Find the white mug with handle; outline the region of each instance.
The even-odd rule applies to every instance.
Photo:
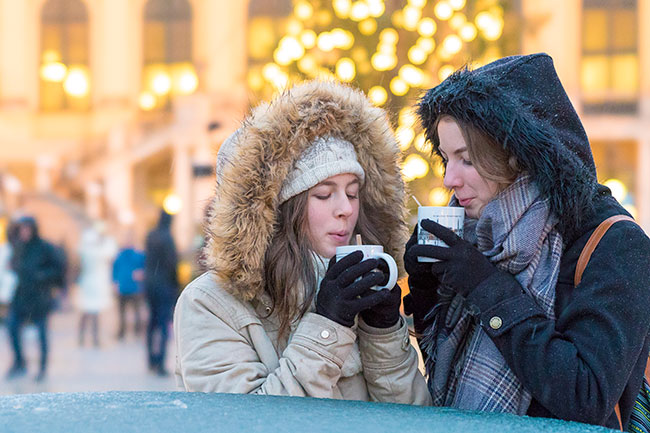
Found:
[[[384,252],[383,246],[379,245],[349,245],[345,246],[340,246],[336,248],[336,259],[338,263],[342,258],[355,251],[362,251],[364,255],[363,260],[373,258],[382,259],[387,263],[389,270],[389,278],[387,283],[382,286],[373,286],[371,289],[375,290],[392,289],[396,284],[398,276],[398,272],[396,263],[392,256]]]

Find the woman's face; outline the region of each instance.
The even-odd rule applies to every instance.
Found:
[[[359,180],[356,175],[347,173],[330,177],[312,188],[308,192],[307,206],[308,218],[308,235],[315,252],[324,257],[328,258],[334,256],[338,246],[348,245],[357,222],[359,214]]]
[[[453,189],[456,197],[464,208],[467,216],[471,218],[479,218],[484,208],[494,197],[498,191],[498,183],[482,178],[470,161],[466,142],[457,123],[452,118],[442,118],[438,125],[438,134],[440,142],[439,150],[443,157],[446,169],[444,179],[445,188]]]

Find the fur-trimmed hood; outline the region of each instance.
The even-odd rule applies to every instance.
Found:
[[[440,84],[427,92],[418,104],[418,113],[427,137],[433,143],[434,151],[438,152],[438,138],[433,126],[437,118],[442,115],[449,115],[472,125],[504,147],[508,152],[516,157],[519,167],[530,174],[543,196],[548,197],[552,211],[560,218],[560,229],[563,235],[570,237],[578,226],[593,212],[593,201],[596,191],[596,172],[590,147],[585,131],[555,71],[551,57],[542,53],[530,55],[506,57],[474,70],[467,68],[456,71]]]
[[[383,110],[372,105],[362,92],[336,82],[313,81],[295,86],[279,95],[269,103],[264,103],[253,109],[240,128],[222,145],[217,161],[217,187],[207,227],[206,265],[215,273],[226,290],[243,300],[251,300],[264,292],[264,257],[275,233],[279,210],[279,196],[282,184],[297,159],[315,138],[328,135],[341,137],[354,145],[358,160],[365,172],[365,181],[361,196],[361,204],[370,223],[377,229],[386,252],[393,256],[401,269],[404,244],[408,236],[405,220],[405,188],[400,169],[400,152],[386,114]]]

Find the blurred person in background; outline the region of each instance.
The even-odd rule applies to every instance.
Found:
[[[13,252],[15,243],[18,241],[17,236],[17,224],[14,222],[9,222],[5,230],[0,235],[0,320],[5,320],[7,315],[8,309],[14,295],[17,281],[15,273],[11,266],[11,259]]]
[[[47,365],[48,345],[48,333],[47,320],[52,304],[52,289],[61,278],[62,267],[55,249],[51,244],[40,238],[37,224],[34,218],[26,216],[19,219],[17,223],[17,239],[11,260],[11,264],[17,278],[16,290],[10,308],[8,322],[9,333],[14,354],[14,362],[7,375],[8,379],[24,375],[27,371],[22,349],[21,334],[22,325],[31,321],[38,329],[41,354],[39,369],[36,380],[41,381],[45,378]]]
[[[133,311],[135,321],[134,328],[134,334],[138,335],[142,329],[141,311],[140,310],[142,294],[142,282],[144,275],[144,265],[145,257],[143,252],[136,249],[134,245],[133,237],[133,233],[129,232],[126,237],[125,243],[123,247],[119,252],[113,264],[113,280],[119,300],[119,327],[117,335],[117,339],[123,339],[125,334],[127,321],[126,318],[126,309],[128,305]]]
[[[164,376],[168,374],[165,367],[166,348],[170,324],[172,319],[172,313],[178,294],[179,286],[177,273],[178,257],[174,241],[170,229],[172,221],[172,216],[161,209],[158,225],[147,235],[145,253],[145,262],[144,283],[145,293],[149,309],[149,322],[147,328],[147,340],[148,362],[149,370],[159,375]]]
[[[78,280],[77,306],[81,313],[79,325],[78,336],[80,346],[84,345],[84,337],[88,326],[92,326],[92,337],[94,346],[98,347],[100,343],[99,338],[99,313],[107,308],[111,301],[112,265],[116,253],[117,247],[113,239],[107,234],[105,224],[98,220],[83,231],[78,249],[80,260],[80,272]]]

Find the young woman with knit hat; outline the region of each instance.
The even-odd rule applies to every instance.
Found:
[[[442,239],[449,247],[418,245],[415,234],[406,246],[405,260],[411,292],[409,309],[413,312],[427,361],[428,382],[434,405],[571,420],[619,428],[615,407],[619,402],[623,428],[627,428],[640,387],[650,348],[650,240],[633,220],[618,221],[605,233],[590,258],[581,279],[575,277],[578,258],[596,227],[613,215],[629,215],[604,186],[598,184],[589,143],[581,123],[556,74],[550,57],[540,54],[504,58],[475,70],[461,69],[421,98],[418,114],[434,151],[445,164],[444,185],[455,192],[449,205],[465,207],[464,240],[431,220],[423,220],[421,227]],[[417,261],[421,255],[439,259],[432,264]]]
[[[176,306],[174,325],[177,348],[177,376],[180,386],[189,391],[266,394],[430,404],[430,396],[418,368],[417,352],[409,343],[407,327],[399,312],[400,287],[376,291],[370,288],[387,281],[380,260],[366,259],[357,251],[337,261],[333,258],[338,246],[348,245],[358,233],[365,244],[379,244],[400,262],[406,236],[403,180],[400,174],[400,153],[384,111],[372,105],[362,92],[334,82],[311,82],[296,86],[254,109],[237,131],[222,144],[217,157],[217,184],[207,229],[206,263],[210,271],[196,279],[183,292]]]

